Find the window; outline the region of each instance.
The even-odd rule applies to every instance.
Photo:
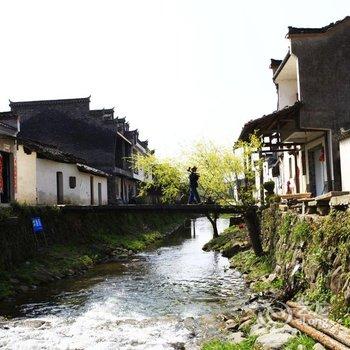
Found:
[[[69,179],[69,187],[72,189],[76,188],[76,177],[72,176],[70,176]]]

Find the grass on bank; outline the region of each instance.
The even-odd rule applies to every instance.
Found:
[[[306,350],[312,350],[314,345],[315,345],[315,341],[311,338],[305,335],[300,335],[296,337],[288,341],[288,342],[283,348],[283,350],[301,350],[299,349]]]
[[[284,282],[282,278],[276,277],[272,282],[265,280],[273,271],[273,267],[270,261],[268,256],[257,257],[251,249],[246,251],[240,252],[231,258],[231,266],[237,269],[242,273],[246,274],[246,278],[247,282],[252,282],[250,288],[255,292],[263,292],[269,290],[278,290],[284,287]]]
[[[255,344],[257,337],[251,336],[245,340],[241,343],[235,344],[229,342],[225,342],[218,340],[212,340],[202,345],[202,350],[260,350],[261,348],[259,345]],[[311,338],[305,335],[300,335],[293,338],[286,343],[282,348],[282,350],[312,350],[314,345],[315,345],[315,341]]]
[[[97,231],[94,235],[96,241],[107,245],[113,248],[121,247],[129,250],[136,251],[141,251],[145,249],[149,246],[161,240],[162,236],[161,232],[157,231],[152,231],[137,235],[116,235],[108,233],[101,231],[102,232]]]
[[[121,235],[97,231],[92,240],[93,243],[75,244],[56,244],[39,253],[34,257],[19,265],[10,271],[0,271],[0,299],[13,295],[22,285],[26,286],[39,285],[59,277],[70,275],[76,272],[85,270],[93,265],[110,252],[118,248],[135,251],[141,251],[161,241],[164,234],[159,231],[152,231],[131,235]]]
[[[234,244],[245,241],[249,240],[247,232],[245,228],[240,229],[238,226],[230,226],[224,230],[218,237],[212,239],[204,245],[203,250],[207,251],[211,250],[216,251],[224,251],[231,248]]]
[[[256,339],[255,335],[254,337],[250,337],[245,340],[241,343],[235,344],[228,342],[223,342],[219,340],[212,340],[206,343],[202,346],[202,350],[246,350],[255,349],[254,344],[256,340]]]

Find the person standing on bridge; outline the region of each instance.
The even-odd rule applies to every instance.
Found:
[[[188,204],[199,203],[201,203],[201,200],[197,190],[198,186],[198,181],[200,176],[197,172],[197,167],[195,166],[187,170],[190,172],[189,177],[190,193],[189,197]]]

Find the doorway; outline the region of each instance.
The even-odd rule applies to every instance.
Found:
[[[324,193],[325,185],[324,187],[325,182],[324,175],[324,170],[325,162],[321,161],[321,157],[323,157],[323,148],[319,148],[314,151],[314,156],[315,176],[315,190],[316,196],[322,195]]]
[[[57,204],[63,204],[64,202],[64,198],[63,181],[63,173],[61,172],[57,172],[56,174],[57,192]]]
[[[323,147],[320,145],[308,151],[309,167],[309,180],[310,190],[315,197],[324,194],[326,189],[325,182],[325,167],[324,154]]]
[[[10,154],[5,152],[0,152],[0,203],[10,203],[11,199],[11,179],[10,160]]]
[[[90,176],[90,204],[93,205],[94,205],[94,177],[92,176]]]
[[[101,206],[102,204],[102,184],[100,183],[98,183],[98,205]]]

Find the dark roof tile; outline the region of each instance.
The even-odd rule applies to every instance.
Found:
[[[294,105],[286,107],[280,110],[276,111],[272,113],[250,121],[246,123],[242,129],[241,133],[238,140],[248,141],[250,135],[254,134],[255,131],[259,131],[261,132],[265,124],[269,124],[276,118],[290,115],[295,113],[299,111],[301,105],[301,101],[297,101]]]
[[[45,105],[69,104],[78,103],[83,103],[81,102],[89,103],[90,101],[90,95],[89,97],[83,98],[60,99],[50,100],[46,100],[26,101],[20,101],[16,102],[10,100],[10,107],[30,106]]]
[[[282,60],[276,59],[271,58],[270,63],[270,68],[277,68],[282,62]]]
[[[26,148],[31,151],[33,151],[43,158],[55,161],[66,163],[74,163],[72,164],[81,163],[86,163],[86,161],[73,155],[69,153],[64,152],[60,150],[55,146],[46,144],[36,141],[20,137],[18,139],[18,143],[23,145]]]
[[[315,34],[324,33],[328,31],[329,29],[333,28],[339,24],[348,21],[346,20],[350,20],[350,16],[346,16],[344,19],[340,20],[323,27],[317,28],[301,28],[290,26],[288,28],[288,32],[287,36],[298,34]]]

